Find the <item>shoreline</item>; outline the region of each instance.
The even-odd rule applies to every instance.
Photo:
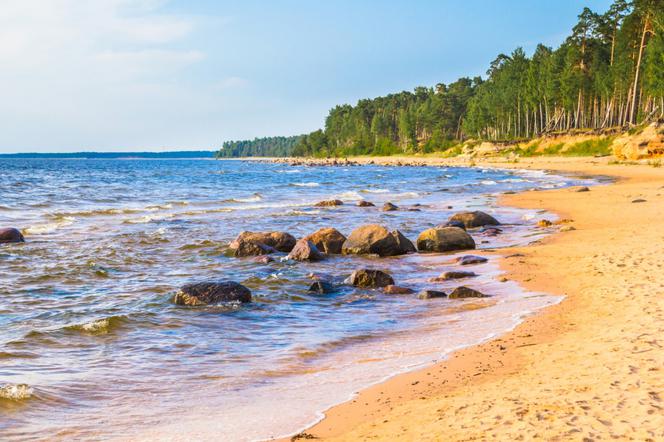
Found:
[[[568,188],[501,196],[501,203],[516,207],[546,209],[563,218],[574,218],[575,231],[554,234],[527,246],[501,249],[499,254],[512,255],[501,259],[500,266],[511,280],[518,282],[525,290],[566,295],[561,302],[530,314],[510,332],[502,334],[483,343],[455,351],[446,359],[424,368],[396,375],[361,391],[350,400],[326,410],[323,419],[302,432],[299,436],[333,440],[393,439],[397,435],[406,439],[435,440],[444,434],[446,440],[464,440],[484,437],[489,430],[505,437],[541,436],[554,437],[588,434],[619,434],[608,423],[619,417],[609,414],[607,419],[598,418],[600,429],[594,423],[578,428],[569,422],[554,428],[549,423],[558,413],[555,406],[544,407],[545,415],[528,411],[532,401],[514,398],[513,404],[520,403],[520,410],[509,410],[510,406],[498,400],[494,389],[506,395],[513,394],[513,389],[501,389],[503,384],[523,376],[525,369],[540,362],[531,355],[542,351],[538,348],[555,345],[561,338],[576,333],[584,334],[586,329],[575,322],[571,324],[568,319],[584,313],[593,314],[586,307],[587,301],[564,275],[564,268],[549,269],[540,256],[551,248],[558,252],[557,258],[570,269],[570,260],[559,252],[575,237],[583,236],[586,229],[584,225],[592,216],[587,207],[579,207],[579,201],[590,199],[597,204],[598,194],[615,194],[630,185],[641,191],[644,183],[657,182],[655,193],[664,183],[664,172],[648,166],[609,165],[608,158],[546,158],[525,159],[517,163],[494,161],[486,162],[476,161],[474,166],[555,171],[559,173],[614,177],[616,181],[608,186],[593,186],[591,192],[575,193]],[[416,164],[456,166],[469,165],[465,162],[439,158],[373,157],[351,159],[362,164],[370,163],[392,165]],[[481,395],[485,408],[500,410],[500,415],[492,417],[503,424],[485,424],[485,413],[464,412],[465,422],[456,412],[454,417],[431,408],[454,404],[460,410],[472,410],[478,402],[470,399],[476,391],[492,390],[493,395]],[[664,419],[653,419],[655,425],[644,424],[632,429],[647,437],[664,436],[656,430],[663,427]],[[581,414],[602,413],[602,406],[579,405],[577,420]],[[585,385],[582,392],[561,391],[549,400],[563,400],[568,396],[586,396],[580,393],[589,391]],[[539,385],[547,385],[546,379],[528,373],[530,381],[536,378]],[[643,409],[639,416],[647,419],[652,414]],[[570,355],[562,348],[557,356],[564,358]],[[645,207],[628,201],[629,209]],[[664,388],[660,375],[655,377],[655,383]],[[654,206],[654,222],[660,211]],[[645,394],[655,403],[661,399]],[[526,270],[533,267],[541,270],[536,273]],[[537,389],[530,394],[546,393]]]

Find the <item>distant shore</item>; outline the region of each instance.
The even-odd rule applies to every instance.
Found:
[[[618,182],[594,187],[587,193],[561,189],[503,196],[503,203],[529,209],[543,209],[572,220],[571,227],[529,246],[502,250],[501,266],[510,278],[531,291],[566,295],[565,301],[525,320],[516,330],[486,343],[456,352],[450,359],[427,368],[398,376],[365,390],[353,400],[326,411],[326,418],[299,436],[333,440],[481,440],[488,438],[500,440],[628,438],[653,441],[664,437],[664,416],[661,405],[664,382],[664,344],[658,340],[664,330],[664,290],[660,280],[664,259],[661,243],[664,236],[664,169],[645,165],[613,165],[608,158],[524,158],[517,163],[496,159],[472,161],[476,166],[548,170],[562,173],[613,176]],[[468,160],[418,157],[362,157],[349,159],[360,164],[469,165]]]

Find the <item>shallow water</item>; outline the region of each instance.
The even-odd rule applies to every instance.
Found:
[[[251,440],[286,434],[315,421],[322,410],[349,397],[354,391],[393,374],[441,359],[452,350],[478,342],[515,326],[524,314],[557,301],[557,297],[522,292],[514,283],[498,283],[495,259],[472,269],[482,276],[465,282],[495,296],[478,301],[418,300],[414,295],[398,296],[347,287],[331,296],[307,293],[311,271],[343,279],[355,268],[366,265],[389,270],[400,286],[451,289],[456,283],[428,283],[427,279],[455,267],[449,255],[433,254],[381,259],[336,256],[317,264],[281,262],[262,265],[224,255],[228,243],[242,230],[286,230],[298,237],[331,225],[346,234],[363,223],[380,223],[400,230],[413,241],[420,231],[445,221],[454,211],[484,209],[506,223],[504,235],[489,237],[473,232],[479,248],[494,248],[534,240],[545,231],[531,229],[541,213],[497,207],[494,194],[510,190],[557,187],[585,182],[536,172],[429,167],[309,167],[234,161],[180,160],[1,160],[0,165],[0,225],[23,228],[28,243],[0,245],[0,439],[5,440],[86,438]],[[216,278],[233,279],[251,287],[255,302],[246,306],[177,307],[170,302],[174,291],[183,283]],[[333,198],[344,200],[343,207],[315,208],[316,201]],[[382,212],[379,208],[386,201],[417,210]],[[377,209],[355,207],[360,198],[375,202]]]

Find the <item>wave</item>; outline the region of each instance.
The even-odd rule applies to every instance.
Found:
[[[387,189],[382,189],[378,188],[380,189],[364,189],[359,192],[364,193],[371,193],[376,194],[387,193],[391,192]]]
[[[119,327],[126,322],[126,318],[123,316],[111,316],[109,317],[100,319],[80,324],[77,324],[64,327],[65,330],[82,332],[88,334],[105,334]]]
[[[123,221],[123,224],[140,224],[149,223],[155,221],[159,221],[175,217],[176,214],[172,213],[166,213],[168,214],[163,214],[147,215],[139,218],[131,219],[127,219]]]
[[[320,186],[320,183],[314,182],[304,182],[300,183],[291,183],[290,185],[298,187],[316,187]]]
[[[68,216],[63,216],[58,221],[51,223],[30,226],[24,230],[24,233],[36,235],[41,234],[49,233],[54,231],[60,228],[68,226],[72,224],[76,221],[76,218]]]
[[[354,191],[350,191],[340,194],[338,197],[343,200],[362,200],[363,198],[358,192]]]
[[[171,201],[161,204],[154,204],[143,207],[128,207],[95,209],[70,212],[56,212],[48,216],[54,219],[62,219],[70,217],[89,217],[111,215],[131,214],[145,212],[151,212],[171,209],[175,206],[185,206],[190,203],[187,201]]]
[[[34,394],[34,389],[26,384],[7,384],[0,387],[0,399],[6,399],[10,400],[17,401],[28,399]]]
[[[482,180],[480,183],[480,184],[485,185],[497,185],[498,183],[496,181],[492,180]]]

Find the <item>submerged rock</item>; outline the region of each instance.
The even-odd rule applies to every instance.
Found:
[[[438,282],[451,280],[455,279],[459,279],[473,277],[477,276],[477,274],[473,272],[465,271],[448,271],[443,273],[437,277],[432,279],[433,282]]]
[[[249,242],[260,243],[277,250],[278,251],[287,253],[291,251],[295,245],[297,241],[295,237],[286,232],[273,231],[271,232],[260,232],[242,231],[235,240],[231,242],[229,246],[231,249],[235,249],[239,248],[241,242]]]
[[[475,249],[476,245],[472,237],[467,232],[460,228],[456,227],[443,227],[441,228],[434,228],[428,229],[421,233],[417,240],[417,247],[420,252],[443,252],[457,250]]]
[[[332,228],[322,228],[317,231],[303,238],[310,241],[321,251],[328,254],[340,254],[342,250],[342,246],[346,239],[347,238],[336,229]]]
[[[188,305],[193,306],[215,304],[225,302],[237,302],[246,303],[251,302],[251,293],[249,289],[239,283],[231,281],[203,282],[183,285],[174,297],[173,302],[178,305]]]
[[[235,243],[236,248],[232,248],[233,252],[233,256],[237,257],[241,257],[256,256],[265,255],[277,252],[277,250],[273,248],[262,243],[244,240],[240,240]]]
[[[399,209],[398,206],[397,206],[390,202],[385,202],[382,208],[383,211],[395,211]]]
[[[589,187],[585,186],[581,186],[583,187],[579,187],[573,190],[576,192],[586,192],[590,191]]]
[[[313,283],[309,288],[309,292],[313,292],[321,294],[326,294],[331,293],[335,291],[335,287],[330,283],[326,281],[318,280]]]
[[[342,249],[342,254],[377,254],[380,256],[396,256],[415,252],[416,250],[412,242],[405,237],[402,233],[397,230],[390,232],[385,226],[374,224],[359,227],[352,232],[343,244]]]
[[[300,261],[319,261],[325,258],[324,256],[313,243],[305,238],[303,238],[297,242],[295,246],[287,257],[289,259]]]
[[[15,228],[0,228],[0,243],[9,243],[26,242],[23,236],[19,230]]]
[[[413,290],[409,288],[393,285],[386,285],[384,289],[384,293],[389,294],[409,294],[413,293]]]
[[[455,289],[449,296],[450,299],[476,298],[479,298],[490,297],[478,291],[464,286],[460,286]]]
[[[257,256],[253,261],[256,263],[261,264],[267,264],[275,261],[274,258],[273,258],[268,255]]]
[[[343,201],[336,199],[332,199],[334,200],[327,200],[321,201],[315,204],[316,207],[331,207],[343,205]]]
[[[430,290],[424,290],[418,293],[418,298],[421,299],[426,299],[441,298],[448,297],[446,293],[442,291]]]
[[[374,203],[364,200],[362,200],[357,202],[357,206],[362,207],[374,207],[375,205]]]
[[[490,215],[484,212],[480,211],[464,211],[456,214],[451,217],[449,221],[458,221],[464,224],[466,228],[472,228],[481,227],[487,225],[500,225],[500,222]]]
[[[488,260],[488,258],[480,256],[474,255],[464,255],[464,256],[457,258],[457,262],[461,265],[470,265],[475,264],[486,263]]]
[[[435,227],[437,228],[454,227],[460,228],[466,231],[466,227],[464,223],[460,221],[448,221],[448,222],[439,225]]]
[[[370,288],[385,287],[390,285],[394,285],[394,280],[390,275],[382,271],[373,269],[360,269],[353,272],[350,276],[349,281],[351,285],[358,287],[366,287]]]

